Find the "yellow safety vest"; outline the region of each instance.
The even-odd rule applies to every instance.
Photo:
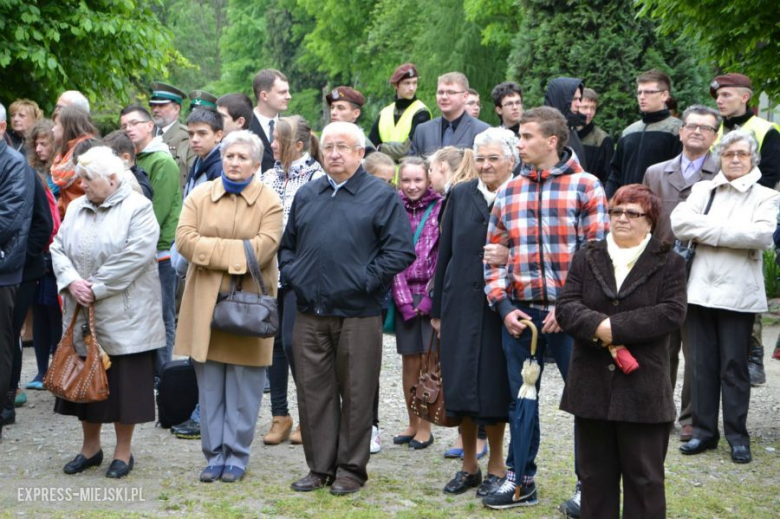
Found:
[[[773,128],[777,129],[780,133],[780,125],[768,121],[753,115],[743,126],[738,126],[740,129],[752,131],[758,143],[758,150],[760,151],[766,134]],[[724,133],[724,125],[721,123],[717,138],[713,145],[713,149],[720,141]]]
[[[430,111],[423,102],[418,99],[413,102],[404,112],[396,125],[394,116],[395,110],[395,103],[389,105],[381,110],[379,118],[378,128],[381,142],[405,142],[409,137],[411,131],[413,118],[416,113],[422,110]]]

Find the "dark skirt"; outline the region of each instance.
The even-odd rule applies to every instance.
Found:
[[[430,323],[430,316],[417,316],[405,322],[400,312],[396,311],[395,324],[395,329],[397,349],[397,353],[401,355],[413,355],[426,353],[429,347],[432,334],[432,327]],[[413,295],[413,301],[415,306],[419,303],[423,296],[419,295]]]
[[[56,398],[54,411],[58,414],[78,417],[80,421],[91,423],[110,423],[135,424],[155,421],[154,382],[154,369],[155,349],[135,354],[111,356],[112,367],[106,372],[109,386],[109,399],[100,402],[84,404],[75,403]]]

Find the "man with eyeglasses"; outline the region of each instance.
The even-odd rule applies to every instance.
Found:
[[[469,83],[465,75],[459,72],[451,72],[443,75],[438,78],[436,97],[438,106],[442,115],[419,126],[413,137],[409,155],[426,158],[443,147],[452,146],[459,148],[472,148],[476,135],[489,128],[489,125],[469,115],[466,111],[466,104],[468,97]]]
[[[679,136],[683,149],[681,154],[667,161],[656,164],[647,169],[643,181],[660,199],[662,204],[660,216],[653,231],[653,237],[671,244],[676,240],[671,230],[670,215],[676,206],[687,199],[691,192],[692,186],[699,181],[710,180],[718,173],[720,164],[711,154],[710,149],[716,138],[717,129],[721,122],[721,118],[716,110],[702,105],[694,105],[685,110]],[[669,347],[671,383],[673,390],[676,384],[679,362],[679,354],[681,349],[685,360],[680,413],[678,419],[681,428],[680,441],[688,442],[693,436],[691,401],[691,387],[692,365],[689,361],[687,337],[684,336],[685,326],[679,330],[671,334]]]
[[[135,146],[137,165],[148,173],[153,192],[152,202],[154,213],[160,227],[160,234],[157,245],[157,262],[162,294],[163,319],[166,331],[166,347],[157,349],[155,371],[156,384],[161,375],[164,364],[170,360],[175,337],[175,308],[176,274],[171,262],[171,247],[173,243],[180,213],[182,208],[182,198],[179,168],[162,136],[155,136],[155,123],[148,111],[138,105],[129,105],[120,112],[120,129],[125,132]]]
[[[762,173],[758,184],[778,190],[780,179],[780,125],[768,121],[753,114],[748,105],[753,95],[752,81],[747,76],[737,73],[731,73],[718,76],[710,83],[710,94],[716,101],[723,122],[719,129],[715,145],[721,137],[733,129],[740,128],[752,131],[757,140],[760,157],[759,169]],[[748,367],[752,386],[765,384],[766,378],[763,361],[764,350],[761,337],[762,329],[761,314],[757,314],[752,336]],[[778,338],[773,357],[780,360],[780,338]]]
[[[519,132],[519,122],[523,112],[523,108],[522,89],[516,82],[502,82],[495,86],[491,92],[491,97],[495,106],[495,110],[501,122],[500,127],[511,130],[517,136]]]
[[[374,396],[378,386],[382,352],[382,303],[394,276],[409,266],[415,258],[411,229],[399,197],[389,185],[366,172],[361,165],[365,148],[365,135],[355,124],[338,121],[325,126],[320,137],[325,175],[306,184],[295,195],[279,250],[279,264],[282,285],[296,291],[297,311],[293,333],[293,349],[302,437],[309,474],[292,484],[293,491],[313,491],[331,484],[331,494],[340,495],[358,492],[366,482],[372,429]]]
[[[369,141],[376,144],[377,150],[389,156],[398,163],[407,154],[411,145],[411,141],[419,125],[430,120],[433,116],[427,106],[420,100],[416,98],[419,75],[415,65],[411,63],[405,63],[396,68],[389,81],[395,92],[395,98],[393,103],[384,107],[373,124],[369,134]]]
[[[530,358],[531,334],[520,320],[531,319],[540,331],[536,357],[543,360],[546,349],[550,348],[562,377],[566,381],[574,340],[560,328],[555,317],[555,305],[562,292],[573,254],[589,241],[604,239],[608,228],[607,203],[602,186],[596,177],[584,171],[568,144],[569,129],[566,118],[555,108],[544,106],[525,111],[520,120],[518,149],[523,165],[520,173],[499,192],[493,206],[487,233],[487,245],[500,245],[512,251],[504,261],[485,263],[485,291],[489,303],[503,318],[502,342],[507,361],[510,392],[516,396],[522,384],[521,372],[524,361]],[[482,500],[485,506],[498,509],[538,504],[535,478],[537,467],[535,460],[539,445],[538,406],[533,419],[535,423],[528,460],[525,466],[515,466],[512,444],[523,431],[513,430],[515,407],[513,402],[509,409],[511,441],[507,461],[508,472],[498,491]],[[568,512],[574,505],[579,516],[579,483],[573,498],[563,505]],[[575,451],[575,473],[577,468]]]
[[[609,134],[594,123],[594,118],[597,112],[599,95],[591,88],[584,88],[578,112],[585,117],[585,126],[578,126],[577,133],[583,145],[589,170],[593,174],[605,185],[610,172],[610,164],[614,149],[614,142]]]
[[[479,92],[472,88],[468,88],[468,96],[466,104],[466,111],[472,118],[478,119],[480,115],[482,106]]]
[[[671,79],[666,73],[653,69],[638,75],[637,80],[637,97],[642,119],[624,129],[618,141],[616,150],[611,162],[611,171],[606,187],[606,193],[609,198],[622,186],[634,183],[641,183],[648,167],[659,162],[669,160],[679,155],[682,150],[679,134],[682,121],[672,116],[666,104],[671,92]]]

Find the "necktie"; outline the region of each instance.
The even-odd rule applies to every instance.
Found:
[[[268,137],[269,143],[272,143],[274,139],[273,135],[274,129],[274,125],[275,121],[270,119],[269,124],[269,135]]]
[[[451,124],[449,123],[444,123],[448,125],[445,129],[442,141],[442,144],[444,147],[449,146],[452,140],[453,136],[453,129]]]
[[[693,162],[689,162],[686,168],[684,175],[686,179],[690,179],[696,172],[696,170]]]

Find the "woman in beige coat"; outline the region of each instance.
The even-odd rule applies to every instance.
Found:
[[[693,240],[697,245],[687,285],[688,303],[686,326],[693,366],[692,401],[693,439],[679,448],[683,454],[694,455],[717,447],[719,439],[718,420],[721,396],[725,437],[731,447],[731,459],[736,463],[749,463],[752,459],[746,422],[750,399],[750,379],[748,369],[748,355],[755,314],[768,310],[762,268],[763,260],[762,251],[772,245],[772,234],[776,227],[780,194],[757,183],[760,179],[758,145],[751,131],[734,130],[724,137],[714,151],[722,169],[713,179],[695,184],[689,198],[675,208],[670,217],[673,232],[681,241]]]
[[[91,149],[79,157],[75,181],[86,194],[70,203],[61,227],[50,249],[59,292],[63,297],[63,323],[67,328],[79,306],[94,305],[96,340],[111,357],[112,365],[107,374],[110,392],[107,401],[80,404],[57,399],[54,411],[59,414],[77,416],[82,423],[83,443],[80,453],[64,467],[65,474],[75,474],[102,463],[101,428],[103,423],[113,423],[117,440],[112,462],[106,475],[113,478],[125,477],[132,470],[134,461],[131,451],[131,443],[135,424],[154,421],[153,367],[155,350],[165,345],[160,298],[160,287],[155,256],[159,230],[151,202],[131,189],[125,179],[123,162],[108,147],[100,146]],[[79,314],[73,336],[77,352],[85,352],[80,330],[86,319]]]
[[[242,240],[251,242],[265,284],[271,296],[276,296],[278,273],[276,255],[282,231],[282,208],[277,194],[252,176],[261,165],[263,147],[259,138],[247,131],[236,131],[222,141],[223,174],[221,178],[202,184],[193,190],[185,201],[176,234],[177,251],[190,262],[179,318],[174,353],[193,358],[198,383],[201,412],[201,442],[207,465],[200,475],[200,481],[210,482],[220,479],[226,483],[242,479],[246,469],[264,387],[265,369],[272,362],[273,338],[264,339],[231,335],[210,328],[218,293],[229,290],[232,275],[240,276],[244,291],[259,292],[249,273]]]

